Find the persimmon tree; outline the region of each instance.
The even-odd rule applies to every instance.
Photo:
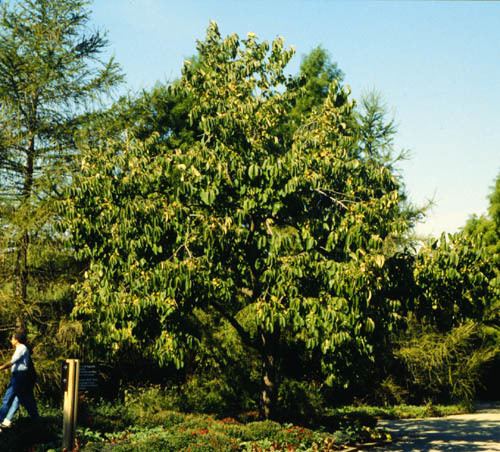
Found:
[[[172,361],[180,368],[191,350],[197,349],[205,312],[234,328],[244,346],[252,348],[262,360],[262,413],[267,417],[273,416],[279,379],[280,347],[285,338],[318,354],[327,384],[340,380],[342,369],[356,360],[370,360],[374,330],[385,331],[397,316],[395,304],[383,294],[386,262],[398,249],[415,216],[406,207],[400,179],[387,159],[377,158],[375,149],[365,153],[359,120],[347,88],[333,80],[322,104],[303,115],[292,136],[287,125],[300,91],[284,70],[294,51],[284,47],[283,39],[261,43],[251,32],[244,40],[235,35],[222,38],[215,23],[210,23],[205,40],[199,42],[196,64],[187,62],[174,92],[192,99],[188,120],[200,131],[196,139],[185,142],[174,139],[175,130],[138,139],[128,133],[101,146],[82,145],[81,168],[63,209],[76,251],[90,263],[79,289],[74,315],[82,321],[91,339],[110,355],[135,347],[163,364]]]

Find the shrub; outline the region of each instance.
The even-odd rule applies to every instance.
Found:
[[[408,401],[409,391],[397,383],[394,376],[390,375],[385,378],[378,384],[370,397],[370,401],[378,405],[387,406],[399,405]]]
[[[177,451],[188,450],[191,452],[211,452],[215,451],[226,452],[238,450],[238,441],[219,432],[214,432],[207,429],[188,429],[178,428],[165,430],[157,428],[143,430],[130,434],[124,443],[106,444],[101,443],[91,444],[84,448],[87,451],[103,451],[132,452],[153,451]]]
[[[396,356],[405,366],[407,373],[407,385],[423,399],[430,400],[434,402],[442,398],[454,399],[471,405],[480,379],[480,374],[485,364],[495,358],[498,354],[498,348],[483,345],[480,326],[472,321],[468,321],[446,333],[440,333],[430,329],[418,332],[402,343],[400,348],[396,352]]]
[[[222,379],[218,378],[205,379],[199,376],[193,376],[184,384],[182,388],[186,403],[187,410],[205,413],[226,413],[230,412],[235,398],[235,389]]]
[[[291,380],[285,379],[280,386],[278,395],[279,413],[281,419],[289,421],[309,424],[313,423],[324,410],[324,401],[321,392],[321,386],[314,382]]]
[[[141,415],[145,412],[156,412],[164,410],[180,410],[184,404],[178,386],[173,386],[166,388],[159,385],[152,385],[144,387],[126,389],[124,393],[124,403],[126,407],[137,415]]]

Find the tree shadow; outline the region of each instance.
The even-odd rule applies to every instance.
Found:
[[[55,446],[56,450],[60,447],[62,426],[61,419],[55,416],[47,416],[34,421],[27,418],[23,418],[16,422],[11,428],[3,430],[0,434],[0,452],[21,452],[33,450],[33,447],[39,445]]]
[[[455,419],[444,418],[440,419],[385,421],[383,425],[394,438],[394,444],[384,450],[403,451],[444,451],[448,452],[457,451],[471,452],[500,450],[500,422],[492,420]]]

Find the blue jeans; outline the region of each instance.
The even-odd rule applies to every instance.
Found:
[[[11,404],[8,412],[4,419],[11,422],[19,407],[19,398],[16,396],[15,396]],[[1,417],[0,419],[1,421]]]
[[[39,416],[33,393],[33,386],[25,372],[16,372],[12,373],[10,382],[5,392],[0,410],[0,419],[4,419],[9,413],[13,403],[15,404],[16,397],[18,398],[18,402],[26,409],[30,417],[34,419],[38,418]]]

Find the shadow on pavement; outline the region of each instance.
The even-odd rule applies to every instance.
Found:
[[[478,419],[470,419],[468,415],[463,419],[458,419],[459,416],[444,418],[418,419],[380,422],[393,437],[394,443],[379,450],[404,451],[465,451],[469,452],[480,451],[500,451],[500,416],[496,415],[490,418],[481,415]]]

